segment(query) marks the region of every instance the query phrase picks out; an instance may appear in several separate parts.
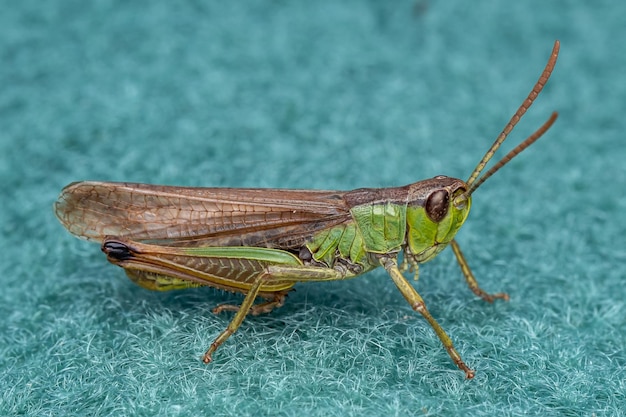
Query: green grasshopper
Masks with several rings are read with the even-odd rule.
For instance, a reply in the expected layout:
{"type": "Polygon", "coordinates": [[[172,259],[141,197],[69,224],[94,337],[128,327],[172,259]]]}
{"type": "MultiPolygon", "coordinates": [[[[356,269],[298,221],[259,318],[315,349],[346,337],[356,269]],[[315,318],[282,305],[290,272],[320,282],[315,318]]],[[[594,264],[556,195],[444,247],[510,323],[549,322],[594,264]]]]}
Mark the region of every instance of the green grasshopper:
{"type": "Polygon", "coordinates": [[[341,280],[354,277],[381,266],[385,269],[407,302],[429,322],[456,365],[471,379],[475,373],[463,361],[448,335],[429,312],[423,299],[402,274],[408,271],[417,279],[419,265],[432,259],[450,244],[471,291],[486,301],[509,300],[506,293],[489,294],[480,288],[454,237],[468,216],[472,194],[483,182],[544,134],[557,118],[556,112],[534,133],[510,152],[481,177],[483,169],[546,84],[556,63],[560,44],[556,41],[546,67],[531,92],[471,174],[467,181],[441,176],[400,187],[343,191],[174,187],[131,183],[87,182],[72,183],[63,189],[54,207],[57,218],[73,235],[99,243],[109,262],[124,268],[129,278],[144,288],[161,291],[206,286],[245,294],[240,306],[224,304],[216,307],[213,312],[234,311],[234,316],[225,330],[217,337],[203,356],[203,361],[209,364],[216,349],[238,329],[247,315],[266,313],[283,304],[288,293],[297,282],[341,280]],[[253,304],[257,297],[264,298],[264,302],[253,304]]]}

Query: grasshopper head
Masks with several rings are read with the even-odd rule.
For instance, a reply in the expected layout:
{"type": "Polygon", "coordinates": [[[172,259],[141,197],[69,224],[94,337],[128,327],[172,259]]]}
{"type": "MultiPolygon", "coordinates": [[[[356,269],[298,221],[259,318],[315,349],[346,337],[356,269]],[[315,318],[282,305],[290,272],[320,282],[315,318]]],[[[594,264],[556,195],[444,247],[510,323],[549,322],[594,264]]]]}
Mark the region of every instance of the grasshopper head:
{"type": "Polygon", "coordinates": [[[410,186],[409,195],[409,202],[407,208],[407,235],[406,239],[407,249],[417,262],[425,262],[431,259],[441,252],[454,237],[468,216],[471,204],[471,196],[466,193],[468,186],[463,180],[442,176],[438,176],[429,180],[421,181],[410,186]]]}

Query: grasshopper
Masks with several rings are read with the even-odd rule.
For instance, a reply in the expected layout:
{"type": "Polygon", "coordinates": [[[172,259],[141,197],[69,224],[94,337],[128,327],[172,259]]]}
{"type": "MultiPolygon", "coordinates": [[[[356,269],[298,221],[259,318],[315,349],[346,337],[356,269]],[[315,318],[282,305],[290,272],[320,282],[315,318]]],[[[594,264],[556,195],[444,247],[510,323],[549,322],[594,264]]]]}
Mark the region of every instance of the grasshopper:
{"type": "Polygon", "coordinates": [[[476,167],[467,181],[441,176],[394,188],[365,188],[348,191],[174,187],[133,183],[83,182],[72,183],[63,189],[54,207],[56,215],[65,228],[78,237],[98,242],[110,262],[123,268],[130,279],[144,288],[161,291],[206,286],[244,294],[244,299],[239,306],[227,304],[217,306],[213,312],[230,311],[236,312],[227,327],[214,341],[203,356],[204,363],[211,363],[213,352],[238,329],[248,314],[257,315],[282,306],[289,291],[298,282],[342,280],[357,276],[382,266],[412,308],[426,319],[455,363],[469,380],[476,374],[462,359],[447,334],[430,313],[423,299],[402,273],[411,272],[417,280],[419,265],[435,258],[447,245],[451,246],[469,287],[477,296],[490,303],[497,299],[509,300],[506,293],[490,294],[481,289],[454,237],[468,216],[472,195],[482,183],[545,133],[558,117],[556,112],[535,132],[506,155],[488,171],[480,176],[488,162],[539,94],[550,77],[558,56],[559,44],[556,40],[549,59],[537,83],[476,167]],[[258,296],[265,301],[254,304],[258,296]]]}

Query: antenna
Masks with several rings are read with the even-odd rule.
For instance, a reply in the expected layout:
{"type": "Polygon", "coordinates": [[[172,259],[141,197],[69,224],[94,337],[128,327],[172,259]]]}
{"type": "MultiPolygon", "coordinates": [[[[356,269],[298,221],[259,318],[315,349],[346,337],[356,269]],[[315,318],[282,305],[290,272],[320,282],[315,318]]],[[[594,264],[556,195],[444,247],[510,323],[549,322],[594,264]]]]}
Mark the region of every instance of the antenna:
{"type": "Polygon", "coordinates": [[[521,152],[528,147],[543,135],[552,125],[558,116],[556,112],[552,113],[551,117],[535,132],[511,151],[492,168],[479,179],[481,173],[487,164],[515,126],[530,107],[544,87],[551,75],[556,63],[559,54],[560,42],[556,40],[550,57],[540,77],[527,97],[517,110],[490,148],[485,154],[472,173],[466,183],[469,187],[467,191],[461,195],[459,202],[472,194],[485,180],[491,176],[521,152]]]}

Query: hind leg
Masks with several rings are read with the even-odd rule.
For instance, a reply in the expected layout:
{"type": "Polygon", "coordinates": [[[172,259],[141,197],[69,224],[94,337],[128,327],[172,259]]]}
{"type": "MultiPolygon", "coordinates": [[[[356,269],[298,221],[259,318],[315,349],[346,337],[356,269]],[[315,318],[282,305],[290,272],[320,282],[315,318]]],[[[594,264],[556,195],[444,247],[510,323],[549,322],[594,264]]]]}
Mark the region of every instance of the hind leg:
{"type": "Polygon", "coordinates": [[[203,356],[203,363],[210,363],[212,360],[212,355],[222,343],[224,343],[240,326],[248,313],[257,314],[263,313],[281,305],[284,301],[285,294],[277,293],[278,296],[273,300],[254,306],[253,304],[260,291],[261,287],[265,284],[270,284],[274,281],[291,281],[295,282],[339,280],[345,278],[345,274],[334,269],[314,267],[298,266],[268,266],[266,270],[257,277],[240,306],[225,305],[216,307],[217,312],[235,310],[236,312],[226,329],[217,337],[203,356]]]}

